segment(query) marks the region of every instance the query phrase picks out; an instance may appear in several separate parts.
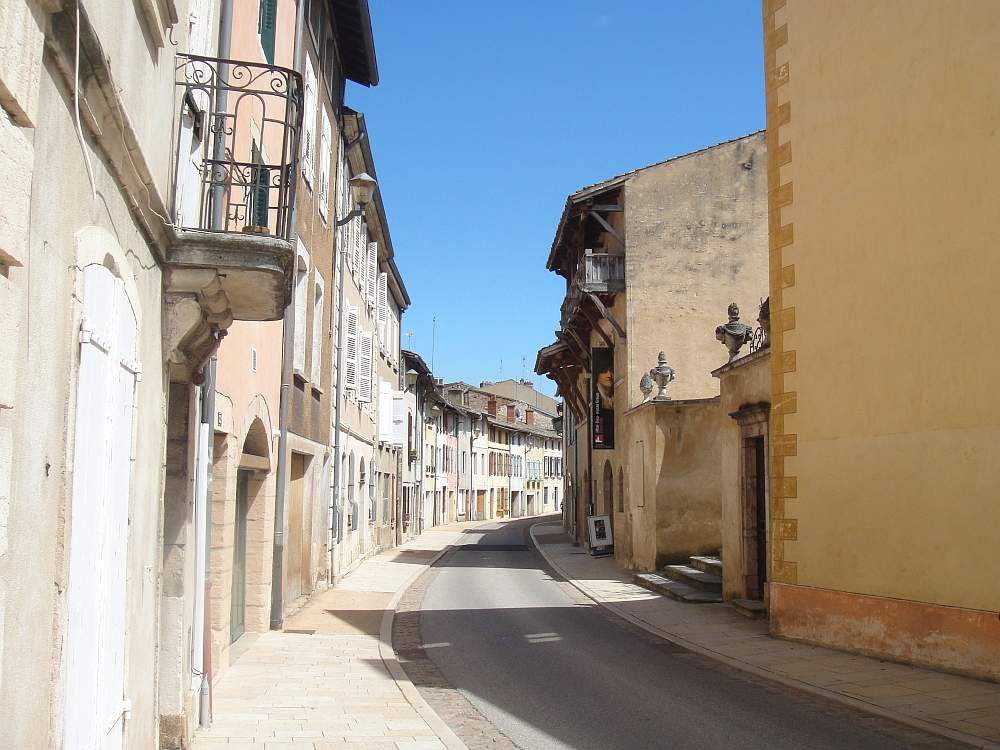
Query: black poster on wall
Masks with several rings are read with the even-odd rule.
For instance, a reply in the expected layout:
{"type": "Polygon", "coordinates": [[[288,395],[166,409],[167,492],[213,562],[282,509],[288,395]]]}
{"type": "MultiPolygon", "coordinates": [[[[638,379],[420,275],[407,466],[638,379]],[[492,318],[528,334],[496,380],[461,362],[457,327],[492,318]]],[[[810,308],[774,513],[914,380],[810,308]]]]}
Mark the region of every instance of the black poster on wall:
{"type": "Polygon", "coordinates": [[[591,349],[591,359],[592,371],[591,375],[592,445],[593,449],[614,449],[614,349],[606,347],[596,347],[591,349]]]}

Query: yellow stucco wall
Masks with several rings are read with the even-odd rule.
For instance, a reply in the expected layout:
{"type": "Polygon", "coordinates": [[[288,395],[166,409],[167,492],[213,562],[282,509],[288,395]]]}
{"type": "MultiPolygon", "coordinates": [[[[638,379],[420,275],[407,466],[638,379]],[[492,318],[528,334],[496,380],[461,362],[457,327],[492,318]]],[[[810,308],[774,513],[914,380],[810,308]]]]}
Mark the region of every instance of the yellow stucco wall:
{"type": "Polygon", "coordinates": [[[781,488],[778,519],[785,539],[776,552],[779,582],[977,610],[1000,610],[1000,503],[1000,403],[993,380],[1000,358],[992,339],[1000,264],[1000,227],[994,219],[1000,191],[996,170],[1000,141],[1000,91],[995,82],[1000,49],[1000,5],[992,0],[822,3],[792,0],[764,3],[771,211],[771,291],[777,331],[773,360],[778,420],[774,436],[782,446],[772,466],[781,488]]]}

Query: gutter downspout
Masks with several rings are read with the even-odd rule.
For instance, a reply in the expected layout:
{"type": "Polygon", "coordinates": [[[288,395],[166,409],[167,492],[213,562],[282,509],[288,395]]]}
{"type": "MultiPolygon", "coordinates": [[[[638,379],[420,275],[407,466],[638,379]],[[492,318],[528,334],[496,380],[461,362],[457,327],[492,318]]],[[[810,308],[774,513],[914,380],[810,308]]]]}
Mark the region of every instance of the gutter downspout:
{"type": "MultiPolygon", "coordinates": [[[[290,391],[294,353],[295,305],[294,298],[298,272],[298,253],[296,247],[292,267],[292,294],[283,317],[282,354],[279,413],[279,437],[276,478],[270,613],[270,628],[276,631],[283,626],[283,568],[285,499],[287,488],[288,456],[288,430],[290,391]]],[[[293,70],[302,73],[305,50],[303,42],[305,15],[304,3],[299,3],[296,21],[293,70]]],[[[291,208],[289,221],[290,239],[294,246],[297,242],[297,209],[296,196],[299,177],[299,154],[294,154],[292,181],[289,199],[291,208]]]]}

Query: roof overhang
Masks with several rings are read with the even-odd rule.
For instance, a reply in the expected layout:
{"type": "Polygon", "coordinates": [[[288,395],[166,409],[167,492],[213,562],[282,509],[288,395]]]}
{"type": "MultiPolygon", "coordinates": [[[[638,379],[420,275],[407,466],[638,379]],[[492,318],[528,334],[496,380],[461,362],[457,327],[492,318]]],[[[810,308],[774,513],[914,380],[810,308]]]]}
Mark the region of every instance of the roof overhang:
{"type": "Polygon", "coordinates": [[[546,263],[546,268],[559,274],[560,270],[559,262],[563,254],[565,240],[566,228],[570,219],[577,215],[577,209],[581,206],[594,201],[605,194],[618,190],[627,181],[629,174],[618,176],[600,183],[584,188],[571,194],[567,198],[546,263]]]}
{"type": "Polygon", "coordinates": [[[336,38],[346,78],[362,85],[370,87],[378,84],[379,80],[368,0],[330,0],[330,6],[336,38]]]}

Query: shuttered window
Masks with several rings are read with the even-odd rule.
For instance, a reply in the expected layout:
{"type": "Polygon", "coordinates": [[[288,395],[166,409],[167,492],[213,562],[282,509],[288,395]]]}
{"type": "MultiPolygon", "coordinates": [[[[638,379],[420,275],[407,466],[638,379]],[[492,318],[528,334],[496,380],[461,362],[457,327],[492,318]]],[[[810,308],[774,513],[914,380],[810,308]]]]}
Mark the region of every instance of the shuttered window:
{"type": "Polygon", "coordinates": [[[321,114],[321,127],[320,146],[317,156],[319,163],[319,192],[318,197],[319,211],[323,221],[327,222],[329,195],[330,155],[331,147],[331,123],[325,108],[321,114]]]}
{"type": "Polygon", "coordinates": [[[324,286],[322,277],[317,273],[315,278],[313,316],[312,326],[311,379],[313,384],[320,385],[322,374],[322,351],[324,320],[324,286]]]}
{"type": "MultiPolygon", "coordinates": [[[[367,231],[362,219],[358,216],[353,221],[352,236],[352,245],[351,266],[353,271],[359,279],[363,276],[364,270],[364,252],[367,241],[367,231]]],[[[359,281],[359,288],[363,290],[364,288],[361,281],[359,281]]]]}
{"type": "Polygon", "coordinates": [[[344,361],[344,380],[345,388],[358,389],[358,347],[359,343],[358,320],[358,310],[351,305],[346,312],[346,327],[344,361]]]}
{"type": "Polygon", "coordinates": [[[379,341],[384,349],[389,349],[389,344],[387,337],[387,322],[388,318],[387,299],[387,273],[383,272],[378,274],[376,294],[377,320],[379,341]]]}
{"type": "Polygon", "coordinates": [[[370,403],[372,399],[373,350],[373,337],[372,332],[361,332],[358,338],[358,401],[370,403]]]}
{"type": "Polygon", "coordinates": [[[275,60],[275,42],[276,28],[277,0],[259,0],[259,11],[258,32],[262,49],[267,63],[273,65],[275,60]]]}
{"type": "Polygon", "coordinates": [[[378,247],[376,242],[369,242],[367,246],[366,292],[367,299],[370,308],[374,309],[376,305],[376,290],[378,270],[378,247]]]}
{"type": "Polygon", "coordinates": [[[303,120],[301,138],[302,146],[301,171],[307,184],[311,187],[313,180],[314,160],[316,147],[315,140],[316,103],[317,80],[311,60],[306,54],[305,66],[303,120]]]}

